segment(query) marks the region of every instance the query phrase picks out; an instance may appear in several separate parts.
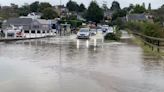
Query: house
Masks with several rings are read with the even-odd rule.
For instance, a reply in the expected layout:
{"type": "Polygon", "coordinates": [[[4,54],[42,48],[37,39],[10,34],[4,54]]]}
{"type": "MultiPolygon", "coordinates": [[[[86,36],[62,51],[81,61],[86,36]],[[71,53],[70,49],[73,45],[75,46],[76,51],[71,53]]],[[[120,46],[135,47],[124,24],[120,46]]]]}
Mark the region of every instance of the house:
{"type": "Polygon", "coordinates": [[[35,19],[35,21],[34,19],[32,23],[31,26],[32,24],[32,29],[35,30],[50,30],[51,28],[51,21],[50,20],[40,19],[35,19]]]}
{"type": "Polygon", "coordinates": [[[51,21],[49,20],[39,19],[25,18],[11,18],[9,19],[5,22],[3,24],[3,29],[4,29],[12,25],[16,27],[18,27],[22,26],[22,29],[25,30],[50,30],[51,28],[51,21]]]}
{"type": "Polygon", "coordinates": [[[144,21],[148,20],[148,17],[144,14],[130,14],[126,16],[126,20],[129,21],[144,21]]]}
{"type": "Polygon", "coordinates": [[[30,30],[31,29],[31,25],[33,21],[31,18],[11,18],[7,20],[2,24],[2,28],[4,29],[7,28],[12,25],[16,27],[22,26],[24,30],[30,30]]]}

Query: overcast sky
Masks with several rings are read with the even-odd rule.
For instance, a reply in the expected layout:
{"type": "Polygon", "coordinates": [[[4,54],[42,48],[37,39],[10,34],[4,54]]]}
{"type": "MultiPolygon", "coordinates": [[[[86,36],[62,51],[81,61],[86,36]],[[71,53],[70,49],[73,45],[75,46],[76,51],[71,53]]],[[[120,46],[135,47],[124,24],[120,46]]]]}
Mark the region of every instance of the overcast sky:
{"type": "MultiPolygon", "coordinates": [[[[130,6],[128,5],[132,3],[133,4],[143,4],[141,3],[145,2],[147,8],[149,2],[150,3],[152,4],[152,8],[156,9],[154,8],[159,8],[163,3],[164,5],[164,0],[116,0],[117,1],[120,3],[121,7],[125,7],[130,6]]],[[[36,0],[0,0],[0,4],[3,5],[10,5],[10,3],[14,3],[19,5],[23,5],[25,3],[30,3],[35,1],[36,0]]],[[[58,5],[60,4],[60,0],[38,0],[36,1],[44,2],[49,2],[53,5],[58,5]]],[[[98,4],[102,5],[103,1],[107,1],[108,7],[110,7],[112,2],[113,1],[115,0],[113,0],[97,0],[98,4]]],[[[89,3],[93,0],[74,0],[72,1],[77,1],[79,3],[84,3],[87,7],[89,4],[89,3]]],[[[62,4],[66,4],[66,2],[70,1],[68,0],[61,0],[62,2],[62,4]]]]}

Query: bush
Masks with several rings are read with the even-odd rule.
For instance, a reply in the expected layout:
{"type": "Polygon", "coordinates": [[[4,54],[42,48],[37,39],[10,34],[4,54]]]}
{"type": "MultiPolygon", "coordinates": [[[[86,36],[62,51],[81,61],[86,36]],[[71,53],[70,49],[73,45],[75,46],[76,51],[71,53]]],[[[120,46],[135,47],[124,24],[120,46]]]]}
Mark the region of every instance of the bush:
{"type": "Polygon", "coordinates": [[[82,21],[75,20],[70,20],[69,23],[69,25],[70,23],[72,27],[80,27],[82,25],[82,21]]]}
{"type": "Polygon", "coordinates": [[[135,32],[138,32],[143,34],[149,36],[155,37],[164,38],[164,32],[161,26],[160,25],[160,24],[148,22],[128,22],[126,27],[131,30],[135,32]]]}
{"type": "Polygon", "coordinates": [[[105,40],[116,40],[116,41],[120,40],[120,38],[114,34],[113,33],[109,33],[105,36],[105,40]]]}
{"type": "Polygon", "coordinates": [[[114,40],[119,41],[121,36],[121,31],[120,31],[118,26],[117,26],[114,31],[116,32],[114,33],[109,33],[105,36],[105,40],[114,40]]]}

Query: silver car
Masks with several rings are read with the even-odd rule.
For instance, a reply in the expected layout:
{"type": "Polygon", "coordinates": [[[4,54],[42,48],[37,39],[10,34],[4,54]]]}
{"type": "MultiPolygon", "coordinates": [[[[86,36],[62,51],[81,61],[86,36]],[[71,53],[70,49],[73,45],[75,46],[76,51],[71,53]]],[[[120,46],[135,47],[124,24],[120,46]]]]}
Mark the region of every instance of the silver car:
{"type": "Polygon", "coordinates": [[[90,37],[90,32],[89,28],[81,28],[79,32],[77,34],[77,38],[80,39],[89,39],[90,37]]]}

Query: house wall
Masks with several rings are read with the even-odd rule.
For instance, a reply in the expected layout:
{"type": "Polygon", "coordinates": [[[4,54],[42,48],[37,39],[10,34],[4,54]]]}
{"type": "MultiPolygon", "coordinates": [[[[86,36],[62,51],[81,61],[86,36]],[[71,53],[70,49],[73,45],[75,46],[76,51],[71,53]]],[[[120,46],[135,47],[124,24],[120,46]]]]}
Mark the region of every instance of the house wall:
{"type": "Polygon", "coordinates": [[[9,27],[11,27],[11,25],[16,26],[14,27],[18,27],[22,26],[23,28],[23,30],[50,30],[51,28],[51,27],[50,23],[46,22],[49,20],[45,21],[46,20],[42,21],[44,20],[40,21],[36,20],[32,20],[32,22],[28,24],[14,24],[14,22],[11,23],[7,22],[2,24],[2,28],[5,29],[9,27]],[[45,22],[45,23],[44,24],[44,22],[45,22]]]}
{"type": "Polygon", "coordinates": [[[50,28],[51,27],[47,24],[42,24],[40,23],[36,20],[35,19],[31,25],[31,29],[34,30],[49,30],[50,28]]]}

